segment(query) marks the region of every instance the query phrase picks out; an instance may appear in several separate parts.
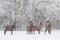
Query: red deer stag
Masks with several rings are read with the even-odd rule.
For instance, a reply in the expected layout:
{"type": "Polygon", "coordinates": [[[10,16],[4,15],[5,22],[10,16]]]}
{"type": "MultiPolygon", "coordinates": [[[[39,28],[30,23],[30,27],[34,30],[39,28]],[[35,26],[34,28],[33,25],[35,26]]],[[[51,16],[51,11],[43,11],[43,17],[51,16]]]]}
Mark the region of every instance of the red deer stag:
{"type": "Polygon", "coordinates": [[[48,21],[47,19],[46,28],[45,33],[45,35],[47,30],[50,35],[51,33],[51,27],[50,18],[52,17],[49,17],[48,21]]]}
{"type": "Polygon", "coordinates": [[[27,28],[27,33],[30,32],[31,34],[33,25],[32,21],[29,21],[27,28]]]}
{"type": "Polygon", "coordinates": [[[34,15],[34,18],[32,20],[31,18],[27,25],[27,33],[32,33],[33,21],[36,17],[34,15]]]}
{"type": "MultiPolygon", "coordinates": [[[[37,30],[39,34],[40,34],[40,33],[42,26],[42,22],[40,22],[40,24],[35,26],[33,25],[32,20],[31,20],[28,25],[27,28],[27,32],[33,32],[35,34],[36,29],[37,30]]],[[[35,16],[34,20],[36,18],[35,16]]]]}
{"type": "Polygon", "coordinates": [[[4,35],[5,35],[7,31],[11,31],[11,36],[13,33],[13,29],[17,28],[16,27],[16,23],[20,22],[19,21],[15,21],[15,23],[14,21],[12,25],[8,25],[4,26],[4,35]]]}

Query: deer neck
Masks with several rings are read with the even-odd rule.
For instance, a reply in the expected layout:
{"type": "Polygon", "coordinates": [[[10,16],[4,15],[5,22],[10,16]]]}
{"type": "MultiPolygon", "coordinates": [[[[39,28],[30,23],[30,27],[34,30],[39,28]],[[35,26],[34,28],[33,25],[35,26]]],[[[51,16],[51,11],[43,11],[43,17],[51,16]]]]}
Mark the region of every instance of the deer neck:
{"type": "Polygon", "coordinates": [[[16,25],[16,23],[13,24],[16,25]]]}
{"type": "Polygon", "coordinates": [[[14,22],[13,25],[14,27],[16,24],[16,22],[14,22]]]}
{"type": "Polygon", "coordinates": [[[11,26],[14,28],[16,28],[16,23],[15,23],[11,26]]]}

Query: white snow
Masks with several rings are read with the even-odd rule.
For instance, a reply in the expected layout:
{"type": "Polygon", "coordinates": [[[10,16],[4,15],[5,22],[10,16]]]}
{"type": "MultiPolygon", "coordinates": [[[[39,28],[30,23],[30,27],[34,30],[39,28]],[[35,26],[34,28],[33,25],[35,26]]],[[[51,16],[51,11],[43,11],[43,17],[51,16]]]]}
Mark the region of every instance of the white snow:
{"type": "Polygon", "coordinates": [[[36,31],[34,36],[34,34],[27,34],[27,32],[25,31],[14,31],[12,36],[10,33],[11,32],[7,32],[5,36],[3,32],[4,31],[0,31],[0,40],[60,40],[60,30],[54,30],[54,32],[53,30],[51,34],[46,33],[46,34],[43,32],[42,31],[39,35],[36,31]]]}

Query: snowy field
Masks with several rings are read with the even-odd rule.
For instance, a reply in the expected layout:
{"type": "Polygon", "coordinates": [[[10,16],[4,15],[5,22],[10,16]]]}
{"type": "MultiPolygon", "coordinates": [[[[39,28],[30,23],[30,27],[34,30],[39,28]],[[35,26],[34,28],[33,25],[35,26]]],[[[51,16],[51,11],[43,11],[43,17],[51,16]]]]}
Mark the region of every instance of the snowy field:
{"type": "Polygon", "coordinates": [[[0,40],[60,40],[60,31],[59,30],[55,30],[51,32],[53,33],[51,34],[46,33],[46,36],[44,32],[41,32],[39,35],[36,31],[34,36],[34,34],[27,34],[26,31],[14,31],[12,36],[9,31],[8,33],[7,31],[7,33],[8,34],[4,35],[3,31],[0,31],[0,40]]]}

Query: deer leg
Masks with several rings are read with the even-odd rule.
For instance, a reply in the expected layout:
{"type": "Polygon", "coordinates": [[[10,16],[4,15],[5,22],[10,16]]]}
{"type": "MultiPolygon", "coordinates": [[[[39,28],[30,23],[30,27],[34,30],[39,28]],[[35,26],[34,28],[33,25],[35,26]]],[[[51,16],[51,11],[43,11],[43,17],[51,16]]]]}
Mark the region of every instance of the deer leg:
{"type": "Polygon", "coordinates": [[[33,27],[32,31],[35,35],[35,29],[33,27]]]}
{"type": "Polygon", "coordinates": [[[4,31],[4,36],[6,33],[6,31],[4,31]]]}
{"type": "Polygon", "coordinates": [[[13,30],[11,30],[11,36],[13,34],[13,30]]]}
{"type": "Polygon", "coordinates": [[[51,30],[48,30],[48,33],[51,34],[51,30]]]}
{"type": "Polygon", "coordinates": [[[38,30],[38,34],[40,34],[40,30],[38,30]]]}
{"type": "Polygon", "coordinates": [[[51,32],[47,32],[50,34],[51,34],[51,32]]]}
{"type": "Polygon", "coordinates": [[[45,34],[46,34],[47,29],[46,27],[45,34]]]}
{"type": "Polygon", "coordinates": [[[35,34],[35,31],[32,32],[35,34]]]}

